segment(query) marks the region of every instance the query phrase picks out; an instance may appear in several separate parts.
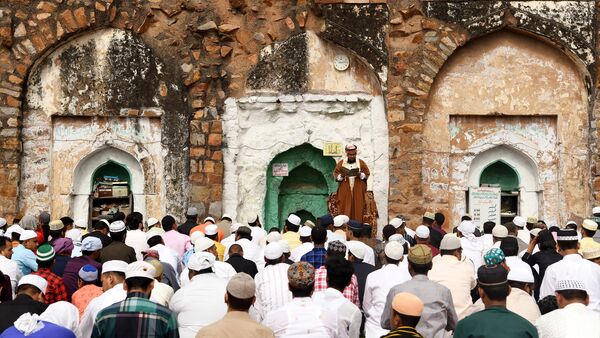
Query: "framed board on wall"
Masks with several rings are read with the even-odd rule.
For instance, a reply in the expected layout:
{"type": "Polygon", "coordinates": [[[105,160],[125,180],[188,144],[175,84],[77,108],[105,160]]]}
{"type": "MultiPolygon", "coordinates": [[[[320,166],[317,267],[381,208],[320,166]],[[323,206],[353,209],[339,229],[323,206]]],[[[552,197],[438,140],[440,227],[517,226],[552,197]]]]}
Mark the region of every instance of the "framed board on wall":
{"type": "Polygon", "coordinates": [[[501,210],[501,187],[477,187],[475,188],[469,188],[469,214],[471,214],[474,221],[480,229],[483,227],[483,223],[490,221],[500,224],[501,210]]]}

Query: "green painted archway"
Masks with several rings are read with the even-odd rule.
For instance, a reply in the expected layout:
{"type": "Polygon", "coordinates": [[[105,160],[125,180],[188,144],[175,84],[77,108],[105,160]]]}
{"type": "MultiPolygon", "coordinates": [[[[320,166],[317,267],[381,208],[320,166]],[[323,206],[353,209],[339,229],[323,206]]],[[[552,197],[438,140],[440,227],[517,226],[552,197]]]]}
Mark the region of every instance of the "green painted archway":
{"type": "Polygon", "coordinates": [[[513,168],[503,161],[499,160],[486,167],[482,172],[480,178],[480,185],[487,184],[499,184],[502,191],[511,191],[519,189],[519,178],[517,172],[513,168]]]}
{"type": "Polygon", "coordinates": [[[268,166],[267,173],[267,190],[264,205],[264,222],[267,230],[273,227],[281,228],[288,214],[298,212],[303,220],[309,219],[314,221],[315,218],[327,213],[327,196],[338,189],[332,174],[336,164],[334,158],[322,156],[322,151],[309,144],[304,144],[288,150],[275,156],[268,166]],[[272,172],[273,163],[287,163],[289,176],[285,177],[273,177],[272,172]]]}

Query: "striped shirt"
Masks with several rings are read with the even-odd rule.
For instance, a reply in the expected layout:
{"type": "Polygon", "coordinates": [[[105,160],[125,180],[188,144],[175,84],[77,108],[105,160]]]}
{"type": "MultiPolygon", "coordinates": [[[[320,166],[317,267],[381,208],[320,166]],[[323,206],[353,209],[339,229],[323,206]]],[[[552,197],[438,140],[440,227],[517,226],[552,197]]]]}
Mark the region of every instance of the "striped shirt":
{"type": "Polygon", "coordinates": [[[416,331],[414,327],[405,326],[401,326],[391,331],[387,334],[381,337],[384,338],[390,338],[394,337],[399,338],[397,337],[410,338],[412,337],[417,338],[423,338],[423,336],[416,331]]]}
{"type": "Polygon", "coordinates": [[[114,304],[106,308],[99,312],[95,322],[93,331],[92,338],[109,337],[170,337],[177,338],[179,335],[175,315],[168,309],[147,299],[145,294],[137,292],[128,293],[126,300],[114,304]]]}
{"type": "Polygon", "coordinates": [[[261,320],[265,317],[267,313],[284,305],[293,299],[288,287],[288,281],[287,272],[290,264],[282,263],[266,266],[263,270],[258,272],[255,277],[256,289],[256,300],[254,304],[255,307],[261,320]]]}

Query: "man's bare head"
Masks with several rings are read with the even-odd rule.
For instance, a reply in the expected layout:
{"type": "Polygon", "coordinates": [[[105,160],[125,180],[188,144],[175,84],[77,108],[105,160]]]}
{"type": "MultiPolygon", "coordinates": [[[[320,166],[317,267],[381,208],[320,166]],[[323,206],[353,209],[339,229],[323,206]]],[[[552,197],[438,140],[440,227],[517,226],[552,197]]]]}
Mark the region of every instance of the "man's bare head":
{"type": "Polygon", "coordinates": [[[231,245],[228,251],[228,255],[231,256],[235,254],[239,254],[239,255],[243,256],[243,248],[238,244],[234,244],[232,245],[231,245]]]}

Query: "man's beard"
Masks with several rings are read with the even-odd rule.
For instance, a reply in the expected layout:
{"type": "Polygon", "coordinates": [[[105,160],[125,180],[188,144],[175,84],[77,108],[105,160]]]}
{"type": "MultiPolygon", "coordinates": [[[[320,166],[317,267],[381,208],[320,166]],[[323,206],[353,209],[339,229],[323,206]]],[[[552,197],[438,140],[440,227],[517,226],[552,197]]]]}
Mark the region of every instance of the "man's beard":
{"type": "Polygon", "coordinates": [[[356,158],[352,159],[348,159],[348,163],[355,163],[356,162],[356,158]]]}

